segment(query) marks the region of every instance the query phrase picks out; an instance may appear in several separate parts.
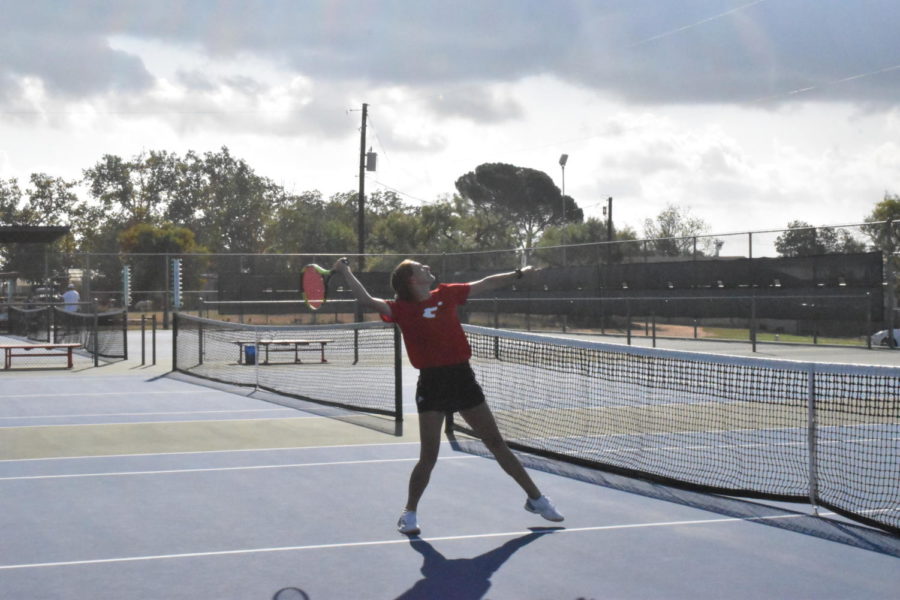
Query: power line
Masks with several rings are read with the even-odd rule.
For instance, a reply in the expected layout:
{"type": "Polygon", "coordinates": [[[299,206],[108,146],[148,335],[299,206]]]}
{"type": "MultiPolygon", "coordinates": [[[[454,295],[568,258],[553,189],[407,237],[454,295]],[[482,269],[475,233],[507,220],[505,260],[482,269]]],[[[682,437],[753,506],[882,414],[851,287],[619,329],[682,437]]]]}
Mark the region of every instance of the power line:
{"type": "Polygon", "coordinates": [[[641,46],[682,32],[716,20],[759,4],[767,0],[754,0],[754,1],[713,16],[705,18],[697,22],[674,29],[651,37],[635,43],[626,47],[629,49],[641,46]]]}
{"type": "Polygon", "coordinates": [[[760,103],[790,96],[798,95],[822,88],[837,85],[848,82],[894,71],[900,70],[900,64],[896,64],[891,66],[876,70],[857,74],[830,81],[816,85],[799,88],[786,92],[758,98],[752,101],[754,103],[760,103]]]}
{"type": "Polygon", "coordinates": [[[397,194],[425,204],[433,204],[439,201],[437,200],[427,200],[417,197],[393,187],[378,180],[374,179],[372,181],[376,184],[388,190],[397,194]]]}

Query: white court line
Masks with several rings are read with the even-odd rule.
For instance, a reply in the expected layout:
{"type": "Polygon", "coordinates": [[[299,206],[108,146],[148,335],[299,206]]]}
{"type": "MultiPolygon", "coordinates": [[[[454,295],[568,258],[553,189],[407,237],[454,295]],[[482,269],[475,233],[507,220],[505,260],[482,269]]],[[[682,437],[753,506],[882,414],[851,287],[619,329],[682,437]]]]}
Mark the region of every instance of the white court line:
{"type": "MultiPolygon", "coordinates": [[[[243,555],[251,554],[331,549],[354,548],[393,545],[409,545],[409,538],[404,537],[399,539],[292,546],[284,547],[256,548],[216,551],[109,558],[39,563],[0,565],[0,570],[7,570],[109,564],[131,562],[243,555]]],[[[728,518],[640,523],[559,529],[544,532],[528,530],[509,532],[420,538],[427,542],[451,541],[505,537],[518,537],[535,533],[550,535],[604,531],[631,530],[647,528],[678,527],[697,525],[705,525],[801,518],[815,518],[804,514],[792,514],[760,517],[738,518],[728,518]]]]}
{"type": "Polygon", "coordinates": [[[235,419],[209,420],[184,420],[137,422],[85,423],[74,423],[52,424],[7,426],[0,426],[0,429],[58,428],[73,427],[81,428],[86,427],[114,427],[126,425],[140,426],[145,425],[163,425],[192,424],[203,425],[220,422],[235,423],[242,422],[255,423],[268,420],[275,421],[311,419],[333,420],[332,418],[311,414],[305,414],[294,411],[299,413],[293,416],[277,417],[267,417],[256,419],[241,418],[235,419]]]}
{"type": "MultiPolygon", "coordinates": [[[[419,457],[405,457],[403,458],[377,459],[342,461],[331,461],[269,465],[260,465],[204,468],[158,470],[64,474],[0,477],[0,481],[43,480],[94,477],[111,477],[192,473],[218,472],[312,467],[394,463],[399,462],[416,462],[419,457]]],[[[480,457],[473,455],[459,456],[438,457],[440,461],[475,459],[480,457]]]]}
{"type": "MultiPolygon", "coordinates": [[[[181,411],[139,412],[117,413],[103,413],[61,414],[30,416],[0,416],[0,421],[34,419],[82,418],[97,417],[118,417],[151,416],[192,415],[217,414],[250,413],[279,412],[290,413],[297,413],[293,408],[278,408],[240,409],[226,410],[203,410],[181,411]]],[[[65,424],[49,424],[29,426],[15,426],[19,428],[68,425],[85,425],[77,423],[69,423],[65,424]]],[[[305,418],[303,415],[298,418],[305,418]]]]}
{"type": "MultiPolygon", "coordinates": [[[[178,390],[176,391],[132,391],[110,392],[82,392],[50,393],[18,394],[8,394],[4,395],[3,399],[19,398],[61,398],[86,397],[109,396],[126,396],[131,397],[149,395],[178,395],[187,394],[196,395],[203,392],[188,390],[178,390]]],[[[211,390],[207,388],[202,389],[207,392],[226,393],[218,390],[211,390]]]]}
{"type": "MultiPolygon", "coordinates": [[[[347,444],[292,447],[235,449],[169,452],[98,455],[70,456],[10,459],[0,459],[0,463],[17,462],[78,460],[97,459],[146,457],[189,455],[239,453],[293,451],[308,450],[357,448],[386,447],[408,445],[419,445],[420,441],[411,441],[409,442],[371,443],[363,444],[347,444]]],[[[451,444],[449,442],[443,441],[442,446],[451,444]]]]}

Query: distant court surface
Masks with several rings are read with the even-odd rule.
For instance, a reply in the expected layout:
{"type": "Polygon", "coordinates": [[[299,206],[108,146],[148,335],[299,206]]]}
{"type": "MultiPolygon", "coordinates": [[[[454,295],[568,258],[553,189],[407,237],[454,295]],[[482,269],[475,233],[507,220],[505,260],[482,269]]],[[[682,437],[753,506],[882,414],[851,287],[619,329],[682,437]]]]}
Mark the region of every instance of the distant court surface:
{"type": "MultiPolygon", "coordinates": [[[[420,509],[422,537],[408,539],[393,527],[404,501],[408,475],[418,456],[417,421],[411,401],[416,372],[402,364],[403,426],[387,434],[369,425],[372,418],[394,424],[394,419],[285,397],[249,386],[233,386],[170,371],[171,336],[161,333],[159,367],[140,366],[134,359],[92,368],[0,374],[0,598],[113,599],[271,598],[594,598],[895,598],[900,584],[900,536],[851,521],[822,507],[816,517],[808,505],[707,493],[525,453],[519,454],[535,480],[567,516],[559,528],[523,510],[524,495],[489,457],[480,443],[459,433],[446,441],[420,509]]],[[[651,414],[673,403],[661,393],[643,407],[627,394],[603,409],[569,406],[540,438],[571,437],[572,448],[582,447],[581,437],[598,439],[599,453],[647,462],[664,453],[694,463],[722,440],[702,437],[699,398],[684,401],[673,428],[649,418],[638,435],[646,445],[629,442],[612,452],[608,444],[624,435],[608,422],[610,413],[651,414]]],[[[478,374],[504,428],[514,415],[486,372],[478,374]]],[[[782,430],[801,416],[779,404],[767,429],[782,430]]],[[[787,463],[805,460],[796,435],[785,442],[787,463]]],[[[746,399],[731,406],[737,415],[747,415],[746,399]]],[[[741,447],[713,451],[740,458],[741,447]]],[[[526,407],[520,414],[540,414],[544,409],[526,407]]],[[[526,399],[524,385],[512,388],[526,399]]],[[[478,356],[483,342],[473,339],[478,356]]]]}

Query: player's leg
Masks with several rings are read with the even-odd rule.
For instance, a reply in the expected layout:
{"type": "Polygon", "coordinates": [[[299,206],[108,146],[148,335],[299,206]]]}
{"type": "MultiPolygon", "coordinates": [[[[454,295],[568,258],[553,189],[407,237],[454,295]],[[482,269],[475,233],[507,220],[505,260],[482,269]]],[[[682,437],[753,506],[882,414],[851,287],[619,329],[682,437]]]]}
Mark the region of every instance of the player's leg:
{"type": "Polygon", "coordinates": [[[550,499],[542,494],[518,459],[508,447],[503,439],[492,413],[486,403],[483,402],[472,408],[460,411],[460,414],[493,455],[503,470],[513,478],[528,495],[525,506],[526,510],[538,514],[550,521],[559,522],[564,520],[563,516],[556,508],[550,499]]]}
{"type": "Polygon", "coordinates": [[[425,411],[419,413],[420,447],[420,457],[413,469],[409,481],[407,503],[397,523],[398,531],[404,534],[415,535],[421,533],[417,518],[417,509],[418,503],[428,484],[431,473],[437,461],[440,445],[440,438],[443,427],[444,413],[437,411],[425,411]]]}
{"type": "Polygon", "coordinates": [[[410,476],[408,498],[406,506],[407,511],[415,511],[419,501],[429,481],[431,473],[436,463],[439,453],[444,414],[437,411],[428,411],[419,413],[420,449],[419,459],[410,476]]]}
{"type": "Polygon", "coordinates": [[[518,483],[530,498],[535,499],[541,496],[541,493],[518,459],[510,450],[503,439],[492,413],[486,403],[482,402],[473,408],[462,410],[460,414],[493,455],[502,469],[518,483]]]}

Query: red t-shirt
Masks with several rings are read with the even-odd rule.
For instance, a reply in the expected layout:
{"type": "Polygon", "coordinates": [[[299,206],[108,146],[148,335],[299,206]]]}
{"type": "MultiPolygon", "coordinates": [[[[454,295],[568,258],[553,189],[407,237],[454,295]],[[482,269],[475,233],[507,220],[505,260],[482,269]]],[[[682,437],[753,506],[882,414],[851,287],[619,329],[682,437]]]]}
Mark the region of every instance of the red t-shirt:
{"type": "Polygon", "coordinates": [[[392,311],[392,317],[382,316],[384,321],[397,323],[402,332],[409,358],[413,366],[419,369],[457,364],[467,361],[471,356],[471,349],[458,317],[457,306],[466,303],[471,287],[467,282],[466,283],[441,284],[431,292],[429,299],[421,302],[410,302],[398,300],[387,301],[392,311]]]}

